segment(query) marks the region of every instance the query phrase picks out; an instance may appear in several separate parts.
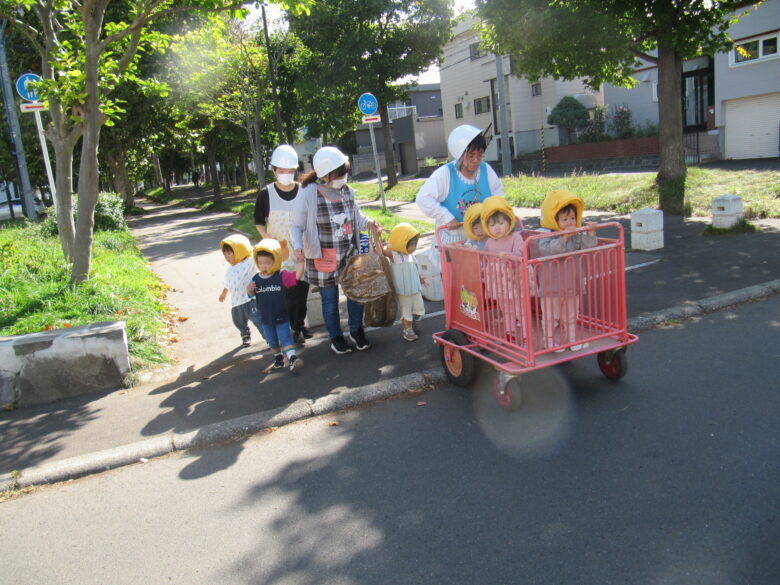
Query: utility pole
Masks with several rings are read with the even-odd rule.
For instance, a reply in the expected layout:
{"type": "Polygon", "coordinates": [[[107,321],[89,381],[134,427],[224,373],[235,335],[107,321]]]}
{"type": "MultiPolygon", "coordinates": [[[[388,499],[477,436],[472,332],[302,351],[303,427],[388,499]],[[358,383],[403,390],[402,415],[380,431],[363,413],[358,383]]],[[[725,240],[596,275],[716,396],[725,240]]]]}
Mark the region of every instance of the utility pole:
{"type": "Polygon", "coordinates": [[[265,3],[261,3],[261,10],[265,41],[266,45],[271,85],[275,111],[276,126],[279,142],[284,144],[285,140],[281,118],[280,107],[276,83],[275,69],[271,52],[270,40],[268,30],[265,7],[265,3]]]}
{"type": "Polygon", "coordinates": [[[509,127],[504,74],[503,59],[503,55],[496,55],[496,69],[500,110],[501,136],[501,145],[502,173],[504,177],[508,177],[512,175],[512,165],[509,141],[509,127]]]}
{"type": "Polygon", "coordinates": [[[0,24],[0,79],[10,138],[12,155],[16,163],[16,167],[22,193],[21,197],[24,214],[30,219],[35,219],[37,215],[23,148],[19,123],[15,108],[15,102],[8,69],[5,42],[5,29],[8,21],[4,19],[0,24]]]}

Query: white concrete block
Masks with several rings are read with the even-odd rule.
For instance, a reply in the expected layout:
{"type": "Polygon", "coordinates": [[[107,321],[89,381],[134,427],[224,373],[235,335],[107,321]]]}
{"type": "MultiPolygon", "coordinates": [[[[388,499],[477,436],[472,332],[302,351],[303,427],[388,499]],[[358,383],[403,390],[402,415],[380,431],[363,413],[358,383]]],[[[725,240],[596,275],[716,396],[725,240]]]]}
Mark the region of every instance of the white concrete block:
{"type": "Polygon", "coordinates": [[[719,229],[727,229],[732,227],[744,218],[744,208],[742,198],[734,193],[713,198],[712,205],[712,226],[719,229]]]}
{"type": "Polygon", "coordinates": [[[648,233],[663,230],[663,211],[649,208],[645,208],[632,212],[630,220],[632,233],[637,232],[648,233]]]}
{"type": "Polygon", "coordinates": [[[663,212],[660,210],[646,208],[635,211],[631,215],[631,239],[630,248],[637,250],[643,250],[648,251],[658,249],[664,247],[663,228],[663,212]]]}
{"type": "Polygon", "coordinates": [[[632,232],[631,235],[631,248],[634,250],[639,250],[648,251],[663,248],[664,245],[663,230],[647,233],[638,232],[640,233],[632,232]]]}
{"type": "Polygon", "coordinates": [[[717,214],[730,215],[743,213],[743,201],[741,197],[735,194],[729,194],[713,198],[712,203],[712,210],[713,216],[717,214]]]}

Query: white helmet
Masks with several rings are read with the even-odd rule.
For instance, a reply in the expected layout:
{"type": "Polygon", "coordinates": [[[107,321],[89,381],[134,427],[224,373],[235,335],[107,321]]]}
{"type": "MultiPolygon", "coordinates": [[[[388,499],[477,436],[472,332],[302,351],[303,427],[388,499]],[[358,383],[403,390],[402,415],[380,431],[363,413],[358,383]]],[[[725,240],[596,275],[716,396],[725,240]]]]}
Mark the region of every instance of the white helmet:
{"type": "Polygon", "coordinates": [[[297,153],[291,145],[284,144],[279,146],[273,151],[271,159],[271,164],[273,167],[285,169],[297,169],[299,161],[297,153]]]}
{"type": "Polygon", "coordinates": [[[313,156],[312,163],[318,178],[322,178],[326,176],[331,172],[348,162],[349,158],[337,148],[333,146],[325,146],[318,150],[313,156]]]}
{"type": "Polygon", "coordinates": [[[448,138],[448,149],[453,159],[458,160],[464,152],[471,141],[481,133],[481,129],[469,124],[463,124],[453,129],[448,138]]]}

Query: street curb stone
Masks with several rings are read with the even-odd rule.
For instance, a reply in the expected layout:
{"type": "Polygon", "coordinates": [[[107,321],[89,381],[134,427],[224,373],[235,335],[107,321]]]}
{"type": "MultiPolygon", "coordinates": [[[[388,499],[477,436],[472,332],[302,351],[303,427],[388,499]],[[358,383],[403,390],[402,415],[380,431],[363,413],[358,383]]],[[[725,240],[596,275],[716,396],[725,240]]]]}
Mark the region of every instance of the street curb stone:
{"type": "MultiPolygon", "coordinates": [[[[241,439],[264,429],[282,426],[308,418],[347,409],[410,392],[421,392],[447,380],[442,366],[416,373],[381,381],[361,387],[340,390],[314,400],[299,400],[287,406],[209,424],[187,433],[169,433],[148,439],[27,469],[20,472],[0,475],[0,493],[27,486],[60,482],[105,471],[178,451],[200,448],[241,439]]],[[[780,292],[780,279],[676,306],[646,315],[641,315],[628,320],[628,330],[636,334],[670,322],[701,315],[739,304],[767,298],[780,292]]]]}

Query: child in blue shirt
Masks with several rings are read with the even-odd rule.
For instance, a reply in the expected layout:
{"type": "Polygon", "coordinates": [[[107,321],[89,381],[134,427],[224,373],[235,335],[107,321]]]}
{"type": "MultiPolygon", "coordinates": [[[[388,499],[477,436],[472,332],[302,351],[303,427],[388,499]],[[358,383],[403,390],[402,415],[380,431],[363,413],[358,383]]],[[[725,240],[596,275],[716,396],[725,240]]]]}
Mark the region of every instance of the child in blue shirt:
{"type": "Polygon", "coordinates": [[[270,369],[281,369],[285,367],[284,353],[286,354],[290,371],[296,371],[303,365],[303,361],[296,355],[295,344],[292,337],[286,301],[286,290],[296,285],[303,273],[303,263],[298,264],[295,272],[280,269],[282,260],[282,246],[277,240],[266,238],[254,247],[254,260],[259,273],[255,275],[247,288],[247,292],[255,297],[264,335],[275,355],[275,360],[270,369]]]}

